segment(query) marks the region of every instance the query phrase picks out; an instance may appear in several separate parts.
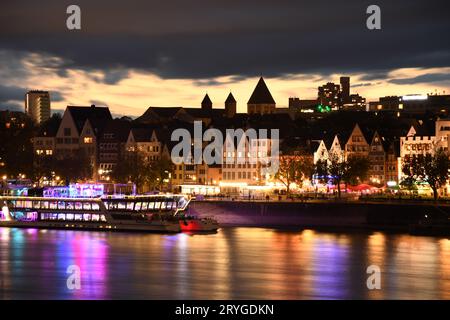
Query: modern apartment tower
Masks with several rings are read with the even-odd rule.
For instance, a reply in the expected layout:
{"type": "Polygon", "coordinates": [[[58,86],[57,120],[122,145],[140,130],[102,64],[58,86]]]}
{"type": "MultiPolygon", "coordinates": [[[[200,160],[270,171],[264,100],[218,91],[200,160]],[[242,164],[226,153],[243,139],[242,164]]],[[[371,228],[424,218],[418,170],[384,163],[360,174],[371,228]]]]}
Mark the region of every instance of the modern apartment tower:
{"type": "Polygon", "coordinates": [[[347,104],[351,102],[350,95],[350,77],[342,76],[341,78],[340,76],[341,94],[342,104],[347,104]]]}
{"type": "Polygon", "coordinates": [[[33,120],[34,122],[38,124],[43,122],[50,118],[51,109],[50,104],[50,95],[48,91],[32,90],[26,93],[25,98],[25,113],[29,115],[33,120]]]}

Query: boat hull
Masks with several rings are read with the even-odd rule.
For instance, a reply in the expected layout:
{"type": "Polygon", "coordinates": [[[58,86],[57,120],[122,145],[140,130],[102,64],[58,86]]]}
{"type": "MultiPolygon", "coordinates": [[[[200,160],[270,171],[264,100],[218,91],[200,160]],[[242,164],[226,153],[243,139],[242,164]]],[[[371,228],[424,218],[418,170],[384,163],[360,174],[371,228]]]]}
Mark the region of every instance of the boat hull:
{"type": "Polygon", "coordinates": [[[189,219],[185,220],[180,218],[179,223],[181,231],[190,232],[207,232],[216,231],[220,228],[217,222],[213,220],[193,219],[189,219]]]}
{"type": "Polygon", "coordinates": [[[167,233],[177,233],[181,231],[180,225],[175,223],[159,224],[151,224],[123,222],[105,223],[80,223],[61,221],[48,222],[38,221],[31,222],[27,221],[0,221],[0,227],[34,228],[45,229],[63,229],[82,230],[105,231],[129,231],[144,232],[167,233]]]}
{"type": "Polygon", "coordinates": [[[435,236],[444,237],[450,238],[450,225],[423,225],[417,224],[419,225],[411,225],[409,229],[409,233],[412,235],[435,236]]]}

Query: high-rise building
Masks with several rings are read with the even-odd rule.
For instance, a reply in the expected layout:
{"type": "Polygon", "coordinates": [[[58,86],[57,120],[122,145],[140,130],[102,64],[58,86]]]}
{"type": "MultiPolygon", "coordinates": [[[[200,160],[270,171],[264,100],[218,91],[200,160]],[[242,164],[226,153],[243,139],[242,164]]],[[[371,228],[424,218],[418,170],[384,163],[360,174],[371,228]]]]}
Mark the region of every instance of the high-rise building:
{"type": "Polygon", "coordinates": [[[335,110],[339,109],[342,105],[340,98],[340,86],[341,85],[330,82],[328,82],[328,83],[318,88],[318,100],[321,105],[330,107],[331,108],[335,110]]]}
{"type": "Polygon", "coordinates": [[[351,102],[350,95],[350,77],[342,76],[344,77],[340,77],[341,92],[341,96],[342,104],[347,104],[351,102]]]}
{"type": "Polygon", "coordinates": [[[35,123],[40,123],[45,121],[50,118],[51,109],[50,104],[50,95],[48,91],[33,90],[26,92],[25,99],[25,113],[31,117],[35,123]]]}
{"type": "Polygon", "coordinates": [[[276,104],[263,78],[261,77],[258,82],[247,104],[247,110],[248,114],[270,114],[275,112],[276,104]]]}

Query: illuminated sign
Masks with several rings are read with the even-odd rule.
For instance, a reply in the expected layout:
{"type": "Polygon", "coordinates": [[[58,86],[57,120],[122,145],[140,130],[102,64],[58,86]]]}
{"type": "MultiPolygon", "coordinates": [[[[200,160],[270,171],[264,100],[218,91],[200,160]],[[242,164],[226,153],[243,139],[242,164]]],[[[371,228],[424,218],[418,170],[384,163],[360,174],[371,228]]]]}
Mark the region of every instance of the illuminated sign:
{"type": "Polygon", "coordinates": [[[426,95],[406,95],[402,97],[403,101],[407,101],[422,100],[427,100],[428,98],[428,96],[426,95]]]}

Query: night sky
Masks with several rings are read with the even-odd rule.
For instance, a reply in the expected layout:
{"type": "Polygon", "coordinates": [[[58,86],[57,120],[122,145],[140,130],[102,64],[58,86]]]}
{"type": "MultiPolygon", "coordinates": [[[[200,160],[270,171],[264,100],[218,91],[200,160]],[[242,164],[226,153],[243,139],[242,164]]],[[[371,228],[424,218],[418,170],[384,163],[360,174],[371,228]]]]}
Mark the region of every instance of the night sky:
{"type": "Polygon", "coordinates": [[[27,89],[43,89],[52,91],[52,109],[61,110],[68,104],[87,105],[94,103],[109,105],[114,114],[140,115],[149,106],[198,106],[206,91],[210,95],[215,107],[222,107],[227,94],[232,91],[238,102],[238,109],[242,112],[259,76],[264,76],[278,106],[287,106],[288,97],[315,98],[318,85],[330,81],[337,82],[340,75],[352,76],[352,92],[361,94],[372,100],[384,95],[441,92],[450,92],[450,5],[449,1],[428,0],[364,1],[359,0],[333,1],[268,1],[264,0],[252,1],[217,0],[201,1],[174,0],[158,1],[3,1],[0,6],[0,109],[23,109],[23,95],[27,89]],[[366,7],[374,3],[381,7],[382,29],[373,31],[366,29],[366,7]],[[66,7],[74,3],[81,7],[81,31],[69,31],[66,27],[66,7]]]}

